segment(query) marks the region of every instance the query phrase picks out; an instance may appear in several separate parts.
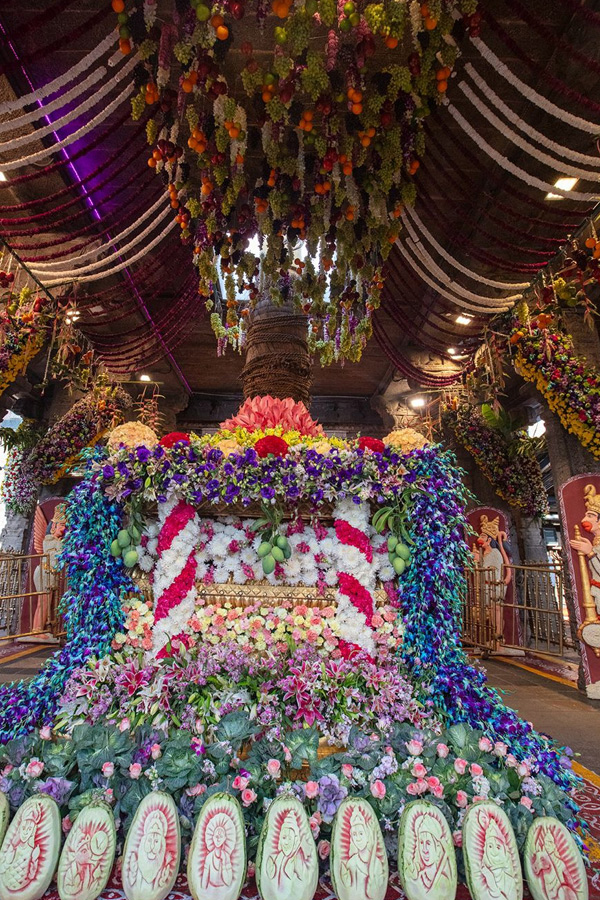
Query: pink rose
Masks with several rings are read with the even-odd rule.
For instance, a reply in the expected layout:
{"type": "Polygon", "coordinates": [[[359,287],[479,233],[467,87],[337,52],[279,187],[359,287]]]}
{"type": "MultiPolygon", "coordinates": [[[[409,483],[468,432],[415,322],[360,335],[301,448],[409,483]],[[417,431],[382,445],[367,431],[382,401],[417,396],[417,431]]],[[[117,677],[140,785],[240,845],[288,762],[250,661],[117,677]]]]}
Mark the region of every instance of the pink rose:
{"type": "Polygon", "coordinates": [[[114,764],[111,762],[105,762],[102,767],[102,775],[107,778],[113,777],[114,772],[114,764]]]}
{"type": "Polygon", "coordinates": [[[530,775],[530,768],[526,763],[522,762],[517,765],[517,772],[520,777],[524,778],[530,775]]]}
{"type": "Polygon", "coordinates": [[[190,788],[186,789],[186,794],[189,796],[194,797],[203,795],[207,791],[207,786],[199,783],[190,788]]]}
{"type": "Polygon", "coordinates": [[[417,795],[418,791],[417,790],[417,784],[416,782],[412,782],[407,785],[406,789],[409,794],[413,796],[417,795]]]}
{"type": "Polygon", "coordinates": [[[308,781],[305,785],[305,794],[308,799],[314,799],[319,793],[319,786],[317,782],[313,781],[308,781]]]}
{"type": "Polygon", "coordinates": [[[427,792],[428,788],[427,782],[423,779],[418,779],[416,783],[416,788],[417,794],[421,794],[427,792]]]}
{"type": "Polygon", "coordinates": [[[353,766],[349,764],[343,764],[342,767],[342,771],[343,775],[347,778],[352,778],[353,772],[353,766]]]}
{"type": "Polygon", "coordinates": [[[423,778],[427,773],[427,768],[421,763],[415,763],[411,770],[412,775],[416,778],[423,778]]]}
{"type": "Polygon", "coordinates": [[[324,860],[328,858],[330,854],[330,842],[326,840],[321,840],[318,845],[317,848],[320,859],[324,860]]]}
{"type": "Polygon", "coordinates": [[[506,756],[507,752],[508,752],[508,748],[507,744],[503,742],[497,741],[494,745],[494,752],[497,756],[502,757],[506,756]]]}
{"type": "Polygon", "coordinates": [[[65,835],[71,830],[73,823],[68,815],[62,819],[62,830],[65,835]]]}
{"type": "Polygon", "coordinates": [[[532,801],[530,797],[526,796],[521,796],[520,801],[521,805],[525,806],[528,810],[532,810],[532,801]]]}
{"type": "Polygon", "coordinates": [[[242,776],[238,775],[233,779],[232,787],[237,790],[243,791],[247,786],[249,782],[249,778],[242,776]]]}
{"type": "Polygon", "coordinates": [[[12,764],[8,763],[2,770],[2,775],[6,777],[7,776],[11,773],[14,767],[12,764]]]}
{"type": "Polygon", "coordinates": [[[156,760],[160,758],[162,754],[162,750],[161,749],[160,744],[156,743],[151,746],[151,755],[153,760],[156,760]]]}
{"type": "Polygon", "coordinates": [[[121,720],[121,721],[118,726],[120,732],[122,733],[125,731],[130,729],[130,724],[129,719],[126,717],[121,720]]]}
{"type": "Polygon", "coordinates": [[[456,795],[456,801],[457,805],[461,808],[465,808],[468,804],[468,797],[465,791],[459,790],[456,795]]]}
{"type": "Polygon", "coordinates": [[[32,778],[38,778],[44,770],[44,763],[37,758],[34,757],[28,764],[26,768],[26,776],[32,778]]]}
{"type": "Polygon", "coordinates": [[[318,838],[320,830],[320,816],[318,821],[315,816],[311,816],[309,820],[309,824],[313,838],[315,840],[318,838]]]}
{"type": "Polygon", "coordinates": [[[453,839],[454,846],[458,848],[462,847],[462,831],[459,830],[452,833],[454,834],[452,835],[453,839]]]}
{"type": "Polygon", "coordinates": [[[130,776],[134,781],[140,778],[142,772],[142,768],[141,764],[137,763],[132,763],[129,767],[129,772],[130,776]]]}
{"type": "Polygon", "coordinates": [[[461,775],[465,773],[468,765],[467,761],[461,757],[455,759],[454,764],[454,768],[457,774],[461,775]]]}
{"type": "Polygon", "coordinates": [[[518,766],[518,762],[516,758],[513,754],[509,753],[506,757],[506,765],[509,767],[515,768],[518,766]]]}
{"type": "Polygon", "coordinates": [[[483,752],[493,752],[494,746],[489,738],[483,736],[478,743],[479,749],[483,752]]]}
{"type": "Polygon", "coordinates": [[[267,769],[268,773],[271,777],[275,778],[279,777],[281,769],[281,764],[279,760],[271,758],[267,763],[267,769]]]}
{"type": "Polygon", "coordinates": [[[50,740],[52,736],[52,732],[50,726],[46,725],[41,728],[39,733],[42,740],[50,740]]]}
{"type": "Polygon", "coordinates": [[[371,793],[374,798],[379,800],[384,798],[386,794],[386,789],[385,785],[382,781],[378,779],[372,783],[370,789],[371,793]]]}
{"type": "Polygon", "coordinates": [[[437,756],[441,758],[445,758],[449,755],[449,750],[448,746],[443,743],[438,743],[436,748],[437,756]]]}
{"type": "Polygon", "coordinates": [[[292,759],[292,755],[290,749],[285,746],[283,747],[284,757],[286,763],[290,763],[292,759]]]}
{"type": "Polygon", "coordinates": [[[426,779],[426,781],[428,786],[430,790],[432,790],[440,785],[440,783],[439,779],[435,776],[431,776],[426,779]]]}
{"type": "Polygon", "coordinates": [[[444,789],[442,784],[441,783],[436,786],[432,788],[430,788],[431,792],[434,796],[438,798],[442,798],[444,794],[444,789]]]}
{"type": "Polygon", "coordinates": [[[114,800],[114,792],[112,788],[107,788],[104,792],[103,796],[104,796],[105,801],[110,804],[112,804],[114,800]]]}
{"type": "Polygon", "coordinates": [[[483,775],[483,770],[481,766],[479,764],[473,763],[470,767],[470,773],[473,777],[477,777],[483,775]]]}
{"type": "Polygon", "coordinates": [[[414,739],[406,743],[406,745],[409,754],[415,756],[419,756],[423,750],[423,746],[422,742],[414,739]]]}
{"type": "Polygon", "coordinates": [[[257,799],[257,795],[254,790],[249,788],[246,788],[242,791],[241,796],[242,802],[245,807],[249,806],[257,799]]]}

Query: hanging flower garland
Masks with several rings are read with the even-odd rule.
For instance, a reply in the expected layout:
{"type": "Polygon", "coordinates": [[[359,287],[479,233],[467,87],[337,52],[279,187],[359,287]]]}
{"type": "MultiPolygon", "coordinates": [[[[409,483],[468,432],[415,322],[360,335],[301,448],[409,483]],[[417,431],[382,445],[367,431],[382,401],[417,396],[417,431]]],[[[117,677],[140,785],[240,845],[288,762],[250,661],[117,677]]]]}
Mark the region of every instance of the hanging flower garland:
{"type": "Polygon", "coordinates": [[[515,370],[528,381],[533,383],[544,397],[550,409],[557,414],[564,428],[576,437],[596,458],[600,458],[600,373],[595,367],[589,366],[584,358],[577,355],[570,335],[558,330],[556,320],[550,316],[540,315],[525,327],[516,321],[510,340],[517,350],[513,361],[515,370]]]}
{"type": "Polygon", "coordinates": [[[39,486],[31,477],[26,467],[26,461],[30,451],[24,447],[15,446],[8,451],[6,461],[3,470],[0,485],[0,498],[11,513],[24,516],[28,515],[34,507],[38,498],[39,486]]]}
{"type": "Polygon", "coordinates": [[[30,288],[25,288],[16,295],[10,288],[14,281],[14,272],[10,273],[2,271],[0,275],[0,289],[4,288],[0,310],[0,393],[1,395],[18,376],[24,374],[28,365],[41,349],[47,335],[48,315],[50,308],[50,301],[44,296],[34,296],[30,288]]]}
{"type": "MultiPolygon", "coordinates": [[[[148,75],[133,101],[134,115],[161,103],[147,129],[152,150],[149,165],[168,178],[169,197],[184,240],[193,244],[201,291],[212,311],[211,324],[222,345],[242,346],[249,311],[265,293],[278,303],[291,298],[297,309],[309,316],[309,343],[326,364],[340,358],[358,359],[371,333],[371,313],[379,305],[383,262],[398,234],[401,206],[414,200],[413,178],[424,150],[422,123],[431,102],[443,97],[459,50],[451,35],[456,11],[475,13],[474,0],[438,0],[420,5],[364,3],[311,0],[296,3],[274,0],[270,9],[255,0],[226,0],[212,4],[196,0],[163,25],[159,44],[152,42],[153,15],[149,17],[150,38],[141,45],[148,75]],[[247,40],[242,43],[242,91],[233,87],[240,77],[239,59],[228,52],[240,20],[254,15],[265,34],[255,46],[247,40]],[[210,299],[221,278],[224,299],[210,299]],[[259,144],[264,164],[262,168],[253,149],[259,144]],[[179,92],[172,90],[174,73],[178,80],[179,92]],[[406,59],[397,48],[410,46],[406,59]]],[[[117,0],[121,26],[129,34],[129,19],[117,0]]]]}
{"type": "Polygon", "coordinates": [[[526,454],[510,454],[508,441],[499,430],[490,426],[485,420],[479,407],[466,403],[445,410],[444,419],[452,428],[457,439],[469,452],[498,495],[528,516],[536,517],[544,515],[547,511],[547,496],[543,483],[540,467],[536,457],[526,454]]]}

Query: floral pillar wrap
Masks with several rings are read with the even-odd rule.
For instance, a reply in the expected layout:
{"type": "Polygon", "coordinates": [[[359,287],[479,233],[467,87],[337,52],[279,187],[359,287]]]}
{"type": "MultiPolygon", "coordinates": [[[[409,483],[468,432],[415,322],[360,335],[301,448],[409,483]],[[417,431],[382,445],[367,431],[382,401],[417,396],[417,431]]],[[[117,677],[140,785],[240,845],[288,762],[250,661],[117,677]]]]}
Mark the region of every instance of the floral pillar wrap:
{"type": "Polygon", "coordinates": [[[200,522],[195,509],[174,494],[167,502],[159,504],[159,518],[160,530],[157,549],[158,558],[153,585],[155,608],[155,622],[153,634],[153,650],[155,654],[162,650],[169,639],[178,635],[186,621],[193,614],[196,591],[195,587],[197,564],[195,553],[200,537],[200,522]]]}
{"type": "Polygon", "coordinates": [[[375,646],[372,631],[372,621],[375,610],[376,568],[373,564],[373,550],[369,534],[370,510],[368,504],[362,502],[356,503],[352,500],[343,500],[334,507],[334,523],[337,540],[337,557],[336,561],[338,582],[337,613],[341,633],[347,642],[373,655],[375,651],[375,646]]]}

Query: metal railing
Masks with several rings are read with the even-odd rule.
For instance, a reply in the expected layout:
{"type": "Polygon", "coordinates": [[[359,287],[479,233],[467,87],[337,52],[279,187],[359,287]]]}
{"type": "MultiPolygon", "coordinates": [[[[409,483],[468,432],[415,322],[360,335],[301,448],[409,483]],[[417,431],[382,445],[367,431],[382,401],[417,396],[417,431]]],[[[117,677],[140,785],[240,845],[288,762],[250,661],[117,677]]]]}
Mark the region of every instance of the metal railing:
{"type": "Polygon", "coordinates": [[[59,601],[64,591],[64,576],[52,568],[50,557],[46,554],[0,554],[0,641],[24,638],[33,638],[37,635],[50,635],[56,638],[61,632],[61,622],[58,610],[59,601]]]}
{"type": "Polygon", "coordinates": [[[485,655],[502,647],[540,652],[561,657],[566,647],[572,648],[568,613],[566,604],[564,572],[561,562],[503,566],[501,581],[496,570],[476,567],[466,571],[466,587],[462,609],[463,643],[472,649],[482,651],[485,655]],[[508,602],[504,578],[509,571],[511,576],[512,590],[508,602]]]}

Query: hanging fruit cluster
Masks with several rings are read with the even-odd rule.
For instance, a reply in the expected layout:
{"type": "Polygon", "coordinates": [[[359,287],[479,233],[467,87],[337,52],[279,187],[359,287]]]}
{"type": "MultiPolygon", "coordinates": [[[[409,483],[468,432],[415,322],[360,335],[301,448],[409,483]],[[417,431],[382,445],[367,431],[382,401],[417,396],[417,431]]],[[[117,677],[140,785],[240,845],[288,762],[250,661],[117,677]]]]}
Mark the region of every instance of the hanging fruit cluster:
{"type": "Polygon", "coordinates": [[[292,554],[291,548],[288,539],[283,535],[271,531],[259,545],[257,553],[262,563],[263,572],[267,575],[274,573],[276,563],[282,563],[290,558],[292,554]]]}
{"type": "MultiPolygon", "coordinates": [[[[147,129],[152,151],[148,164],[176,189],[183,240],[192,240],[200,294],[206,297],[220,348],[243,345],[249,308],[267,293],[276,303],[290,300],[309,317],[309,342],[325,364],[341,358],[358,359],[371,333],[371,314],[379,306],[383,264],[399,232],[398,210],[415,200],[414,180],[424,149],[423,120],[445,93],[459,49],[451,33],[461,28],[460,15],[474,17],[477,0],[433,0],[420,6],[364,0],[275,0],[269,5],[261,0],[191,0],[164,4],[162,33],[155,38],[154,24],[142,44],[144,71],[136,75],[139,92],[132,104],[137,116],[150,104],[153,116],[147,129]],[[295,261],[299,256],[307,263],[299,274],[295,261]],[[261,28],[243,24],[251,16],[261,28]]],[[[113,0],[113,7],[121,17],[123,0],[113,0]]]]}
{"type": "Polygon", "coordinates": [[[121,529],[118,534],[116,539],[111,542],[111,553],[113,557],[117,558],[121,557],[126,568],[132,568],[137,564],[139,557],[136,547],[141,543],[141,532],[138,526],[132,523],[125,529],[121,529]]]}

